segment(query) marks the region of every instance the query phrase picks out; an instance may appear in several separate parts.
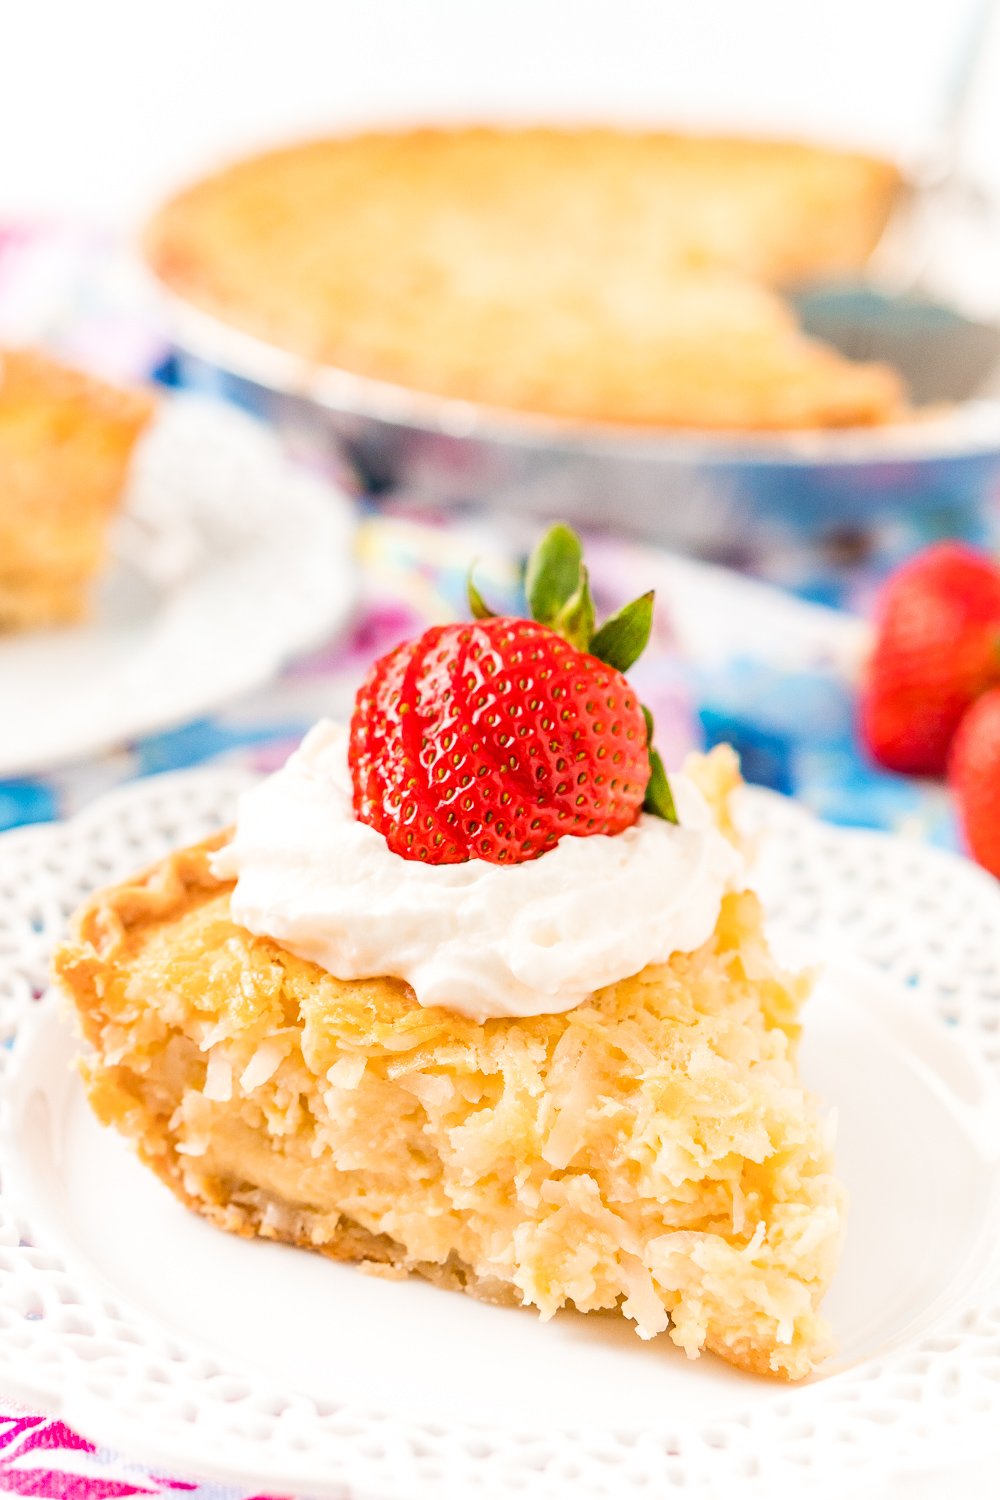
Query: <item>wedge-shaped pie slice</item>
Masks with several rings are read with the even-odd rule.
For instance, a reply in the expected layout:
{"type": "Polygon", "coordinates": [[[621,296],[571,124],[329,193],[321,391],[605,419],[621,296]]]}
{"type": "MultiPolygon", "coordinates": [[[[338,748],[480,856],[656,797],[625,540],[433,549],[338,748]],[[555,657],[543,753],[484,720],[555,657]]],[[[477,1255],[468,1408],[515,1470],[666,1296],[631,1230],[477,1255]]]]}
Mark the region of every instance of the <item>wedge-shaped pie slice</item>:
{"type": "MultiPolygon", "coordinates": [[[[832,1174],[829,1132],[795,1071],[798,1013],[809,981],[781,973],[769,952],[755,895],[727,893],[712,937],[697,950],[645,969],[561,1014],[473,1021],[451,1010],[419,1006],[406,982],[383,978],[345,982],[233,922],[229,884],[213,876],[210,853],[225,837],[176,853],[144,874],[91,900],[55,961],[58,977],[77,1008],[90,1051],[83,1066],[91,1101],[101,1120],[115,1125],[183,1202],[226,1230],[290,1242],[388,1274],[414,1273],[491,1300],[531,1304],[546,1318],[568,1304],[582,1311],[619,1308],[643,1338],[665,1332],[692,1356],[707,1348],[747,1370],[792,1379],[806,1375],[827,1349],[827,1328],[816,1310],[833,1272],[841,1233],[842,1193],[832,1174]]],[[[738,775],[730,752],[718,752],[688,767],[727,833],[726,798],[738,775]]]]}
{"type": "Polygon", "coordinates": [[[80,618],[85,613],[88,588],[104,561],[108,526],[120,503],[133,446],[153,412],[153,402],[140,392],[119,390],[27,349],[0,350],[0,630],[60,624],[80,618]]]}

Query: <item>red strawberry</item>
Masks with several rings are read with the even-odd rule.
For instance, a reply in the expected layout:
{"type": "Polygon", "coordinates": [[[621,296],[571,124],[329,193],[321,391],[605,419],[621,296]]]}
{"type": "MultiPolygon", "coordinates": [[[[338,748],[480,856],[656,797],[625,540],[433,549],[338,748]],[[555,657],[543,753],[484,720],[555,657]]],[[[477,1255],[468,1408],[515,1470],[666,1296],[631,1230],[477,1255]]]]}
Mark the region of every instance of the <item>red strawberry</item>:
{"type": "Polygon", "coordinates": [[[965,716],[955,737],[949,762],[949,776],[969,849],[977,861],[1000,879],[1000,688],[993,688],[977,700],[965,716]]]}
{"type": "Polygon", "coordinates": [[[880,600],[876,639],[861,700],[861,730],[874,758],[891,769],[912,774],[943,774],[949,748],[961,718],[975,698],[1000,679],[1000,566],[961,543],[942,543],[927,550],[902,567],[889,581],[880,600]]]}
{"type": "Polygon", "coordinates": [[[350,755],[356,817],[382,833],[390,847],[401,856],[440,865],[474,859],[513,864],[543,855],[565,835],[617,834],[635,822],[644,803],[664,817],[674,817],[668,786],[641,704],[617,664],[630,665],[645,644],[651,623],[652,595],[642,596],[593,634],[593,612],[577,539],[562,526],[548,534],[529,566],[529,601],[548,622],[491,617],[474,589],[469,589],[477,621],[433,628],[376,662],[359,692],[351,724],[350,755]]]}
{"type": "Polygon", "coordinates": [[[407,669],[413,658],[418,642],[408,640],[376,661],[357,694],[351,733],[351,752],[355,807],[377,803],[383,799],[384,793],[376,774],[381,764],[383,748],[387,737],[398,735],[400,731],[400,712],[407,669]]]}

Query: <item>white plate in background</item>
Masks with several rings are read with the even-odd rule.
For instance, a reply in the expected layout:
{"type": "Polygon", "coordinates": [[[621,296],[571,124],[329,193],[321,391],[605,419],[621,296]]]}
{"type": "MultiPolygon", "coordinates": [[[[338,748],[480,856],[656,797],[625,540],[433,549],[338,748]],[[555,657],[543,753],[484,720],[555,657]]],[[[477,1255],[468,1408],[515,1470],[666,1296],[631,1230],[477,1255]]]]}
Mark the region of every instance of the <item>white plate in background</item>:
{"type": "Polygon", "coordinates": [[[30,774],[85,757],[198,716],[265,683],[288,661],[329,637],[348,620],[356,595],[356,571],[352,555],[353,515],[350,500],[333,486],[289,464],[276,439],[260,423],[222,402],[169,394],[137,448],[122,514],[113,533],[110,564],[98,586],[90,619],[58,630],[0,634],[0,777],[30,774]]]}

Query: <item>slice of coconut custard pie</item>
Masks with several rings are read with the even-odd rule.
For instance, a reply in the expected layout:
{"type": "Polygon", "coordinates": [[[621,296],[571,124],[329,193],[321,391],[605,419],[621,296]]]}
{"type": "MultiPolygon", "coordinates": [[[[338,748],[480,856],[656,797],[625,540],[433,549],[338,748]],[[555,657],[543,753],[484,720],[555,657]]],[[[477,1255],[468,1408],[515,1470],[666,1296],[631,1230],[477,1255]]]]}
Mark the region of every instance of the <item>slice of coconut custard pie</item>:
{"type": "Polygon", "coordinates": [[[646,1340],[664,1332],[692,1357],[707,1349],[747,1370],[792,1380],[807,1375],[829,1346],[819,1305],[836,1266],[844,1199],[833,1173],[828,1123],[797,1077],[796,1046],[808,978],[782,972],[770,953],[728,810],[739,776],[733,752],[721,747],[668,778],[653,744],[653,725],[625,675],[649,638],[653,599],[648,593],[596,628],[578,539],[557,525],[533,553],[525,580],[531,620],[493,616],[471,583],[472,622],[435,627],[378,660],[360,689],[349,728],[321,721],[283,768],[243,797],[235,827],[91,898],[54,963],[89,1044],[81,1067],[97,1117],[117,1127],[181,1201],[225,1230],[290,1242],[392,1277],[413,1273],[491,1301],[534,1306],[545,1319],[563,1307],[619,1310],[646,1340]]]}

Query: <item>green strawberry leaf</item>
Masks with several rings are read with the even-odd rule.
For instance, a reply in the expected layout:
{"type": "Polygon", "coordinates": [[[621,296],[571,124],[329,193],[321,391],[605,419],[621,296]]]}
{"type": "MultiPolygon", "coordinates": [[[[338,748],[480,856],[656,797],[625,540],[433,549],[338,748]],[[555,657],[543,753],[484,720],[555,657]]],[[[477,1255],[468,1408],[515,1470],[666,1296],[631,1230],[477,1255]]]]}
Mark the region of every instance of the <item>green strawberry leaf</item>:
{"type": "Polygon", "coordinates": [[[625,606],[607,619],[590,641],[589,653],[620,672],[626,672],[638,659],[648,643],[652,629],[654,593],[649,591],[625,606]]]}
{"type": "Polygon", "coordinates": [[[468,573],[466,581],[467,596],[470,610],[475,620],[483,620],[497,617],[494,612],[488,607],[473,580],[474,563],[468,573]]]}
{"type": "Polygon", "coordinates": [[[581,564],[579,570],[579,583],[551,623],[552,629],[571,644],[584,652],[588,651],[594,631],[595,615],[587,568],[581,564]]]}
{"type": "Polygon", "coordinates": [[[580,587],[582,563],[582,545],[575,533],[563,523],[556,523],[542,538],[529,557],[525,579],[525,591],[532,618],[540,623],[550,625],[580,587]]]}
{"type": "Polygon", "coordinates": [[[679,821],[669,782],[659,753],[651,747],[649,753],[651,772],[647,787],[643,806],[644,810],[676,825],[679,821]]]}
{"type": "Polygon", "coordinates": [[[677,825],[679,821],[669,782],[660,755],[653,747],[654,723],[653,716],[645,705],[640,705],[647,727],[647,740],[650,764],[650,776],[643,805],[643,810],[677,825]]]}

